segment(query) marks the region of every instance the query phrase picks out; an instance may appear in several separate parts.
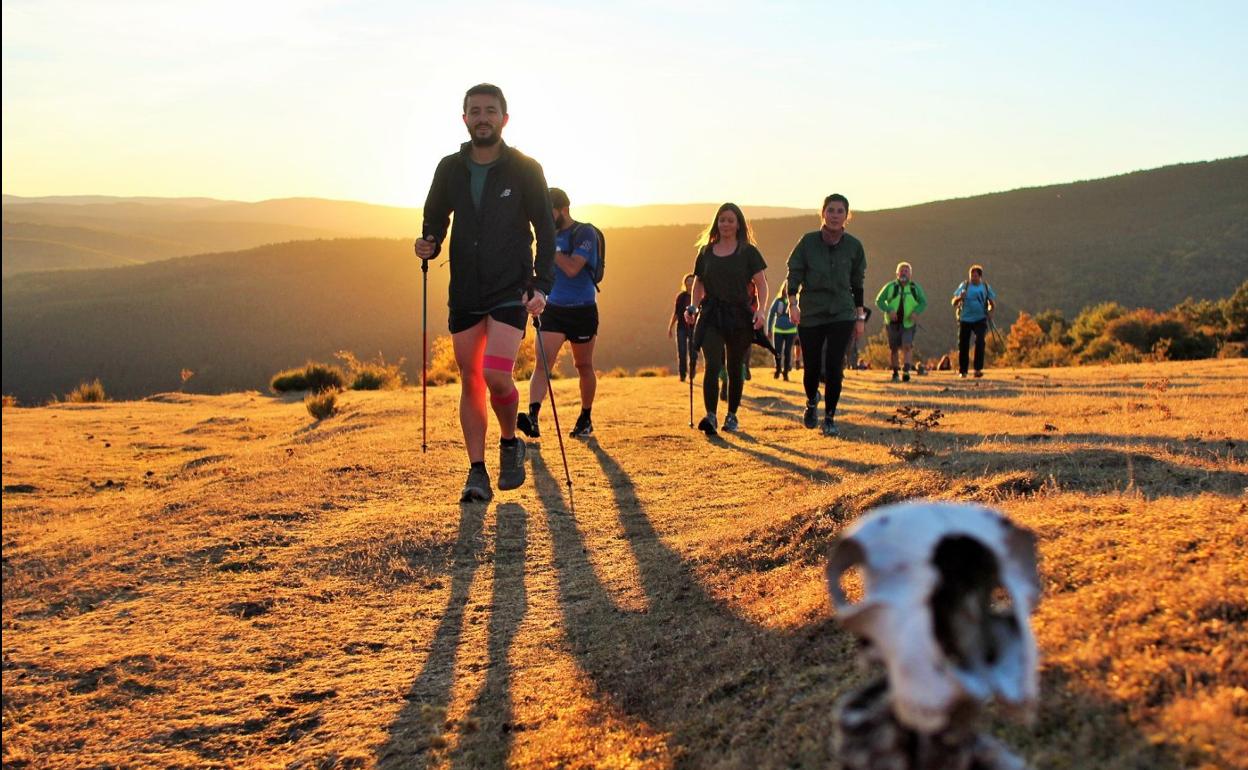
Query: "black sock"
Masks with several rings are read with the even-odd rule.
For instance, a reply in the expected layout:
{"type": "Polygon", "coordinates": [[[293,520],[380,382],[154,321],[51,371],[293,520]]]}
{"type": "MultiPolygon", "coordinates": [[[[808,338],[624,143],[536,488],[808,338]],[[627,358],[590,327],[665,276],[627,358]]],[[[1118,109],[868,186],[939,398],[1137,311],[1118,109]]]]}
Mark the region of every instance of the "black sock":
{"type": "Polygon", "coordinates": [[[470,469],[478,469],[484,471],[486,470],[486,466],[484,461],[479,461],[477,462],[472,462],[470,465],[470,469]]]}
{"type": "Polygon", "coordinates": [[[590,408],[582,408],[581,413],[581,418],[586,419],[591,419],[591,413],[592,407],[590,408]]]}
{"type": "Polygon", "coordinates": [[[513,436],[513,437],[509,439],[505,438],[500,438],[500,446],[510,447],[515,446],[519,440],[518,437],[513,436]]]}
{"type": "Polygon", "coordinates": [[[536,419],[540,410],[542,403],[540,402],[529,403],[529,413],[531,418],[536,419]]]}

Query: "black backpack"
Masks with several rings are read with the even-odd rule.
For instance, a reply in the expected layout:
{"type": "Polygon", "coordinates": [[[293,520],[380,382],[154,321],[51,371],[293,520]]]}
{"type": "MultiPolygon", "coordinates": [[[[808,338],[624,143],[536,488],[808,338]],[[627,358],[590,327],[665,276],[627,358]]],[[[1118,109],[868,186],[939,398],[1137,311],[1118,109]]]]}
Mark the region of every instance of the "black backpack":
{"type": "Polygon", "coordinates": [[[574,250],[580,228],[586,227],[591,228],[597,239],[597,262],[591,271],[591,278],[597,290],[601,291],[600,283],[603,279],[605,270],[605,237],[600,229],[591,223],[581,223],[573,221],[570,242],[574,250]]]}

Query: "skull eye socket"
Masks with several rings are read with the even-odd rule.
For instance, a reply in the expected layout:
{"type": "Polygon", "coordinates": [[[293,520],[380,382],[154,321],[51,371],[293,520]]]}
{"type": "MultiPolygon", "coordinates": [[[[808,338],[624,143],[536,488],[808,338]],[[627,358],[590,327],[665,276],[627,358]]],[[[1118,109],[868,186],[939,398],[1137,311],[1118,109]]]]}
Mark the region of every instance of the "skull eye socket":
{"type": "Polygon", "coordinates": [[[1011,605],[1009,594],[1001,584],[997,562],[993,554],[975,539],[963,535],[941,539],[932,559],[940,577],[938,586],[930,598],[935,636],[946,656],[964,669],[996,664],[1000,652],[994,626],[996,619],[1008,615],[1011,605]]]}
{"type": "Polygon", "coordinates": [[[843,570],[839,577],[839,584],[848,605],[856,605],[861,601],[864,595],[864,574],[861,563],[856,563],[843,570]]]}

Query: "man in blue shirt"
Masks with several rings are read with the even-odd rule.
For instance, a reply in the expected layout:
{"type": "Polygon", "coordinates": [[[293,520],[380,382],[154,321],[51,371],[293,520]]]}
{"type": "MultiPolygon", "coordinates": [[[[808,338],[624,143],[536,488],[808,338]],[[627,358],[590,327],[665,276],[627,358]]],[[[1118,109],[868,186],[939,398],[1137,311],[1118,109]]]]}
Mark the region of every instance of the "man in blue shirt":
{"type": "MultiPolygon", "coordinates": [[[[555,279],[542,316],[540,332],[534,345],[541,345],[547,362],[555,362],[565,340],[571,343],[574,364],[579,378],[582,409],[570,437],[588,438],[593,432],[591,412],[596,389],[596,375],[592,359],[599,322],[596,287],[593,276],[600,257],[597,231],[591,226],[578,224],[570,217],[570,200],[565,191],[552,187],[549,192],[556,232],[555,279]]],[[[529,411],[518,414],[517,427],[529,437],[539,437],[538,413],[549,386],[541,361],[542,352],[535,350],[537,361],[530,384],[529,411]]]]}
{"type": "Polygon", "coordinates": [[[966,378],[968,370],[968,355],[971,335],[975,335],[974,370],[974,377],[979,378],[983,376],[984,356],[987,331],[996,298],[995,292],[983,279],[983,267],[977,264],[970,267],[967,281],[961,282],[950,301],[957,309],[959,321],[959,378],[966,378]]]}

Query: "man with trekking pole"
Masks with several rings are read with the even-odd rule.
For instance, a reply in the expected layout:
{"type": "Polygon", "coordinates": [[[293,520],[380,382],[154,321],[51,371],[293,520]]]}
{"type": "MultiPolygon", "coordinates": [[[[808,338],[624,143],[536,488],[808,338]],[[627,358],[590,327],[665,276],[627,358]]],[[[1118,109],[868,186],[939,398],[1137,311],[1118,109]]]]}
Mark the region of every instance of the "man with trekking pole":
{"type": "Polygon", "coordinates": [[[974,378],[981,378],[983,373],[986,339],[996,301],[995,290],[983,279],[984,268],[976,263],[968,270],[968,280],[959,284],[951,299],[959,324],[959,377],[965,379],[968,373],[969,353],[971,338],[975,337],[974,352],[974,378]]]}
{"type": "MultiPolygon", "coordinates": [[[[570,214],[570,198],[561,188],[551,188],[549,192],[556,231],[555,278],[534,344],[538,359],[556,363],[564,341],[569,342],[578,377],[582,411],[569,435],[574,438],[587,438],[593,435],[592,410],[597,381],[593,358],[599,323],[595,274],[602,258],[598,230],[590,224],[574,222],[570,214]]],[[[528,411],[518,413],[517,428],[531,438],[541,437],[538,416],[544,399],[550,387],[548,366],[537,366],[530,381],[528,411]]]]}
{"type": "Polygon", "coordinates": [[[423,210],[422,238],[414,246],[417,257],[427,261],[438,256],[454,212],[450,248],[449,325],[455,359],[461,375],[460,421],[471,466],[460,497],[461,502],[486,502],[494,494],[485,462],[486,402],[487,395],[500,429],[499,490],[511,490],[524,484],[526,445],[515,433],[519,394],[511,372],[530,315],[541,315],[553,282],[555,234],[545,177],[540,164],[502,142],[502,130],[508,121],[506,100],[499,87],[481,83],[467,90],[463,102],[463,120],[471,139],[438,164],[423,210]],[[536,233],[536,257],[532,250],[536,233]]]}

